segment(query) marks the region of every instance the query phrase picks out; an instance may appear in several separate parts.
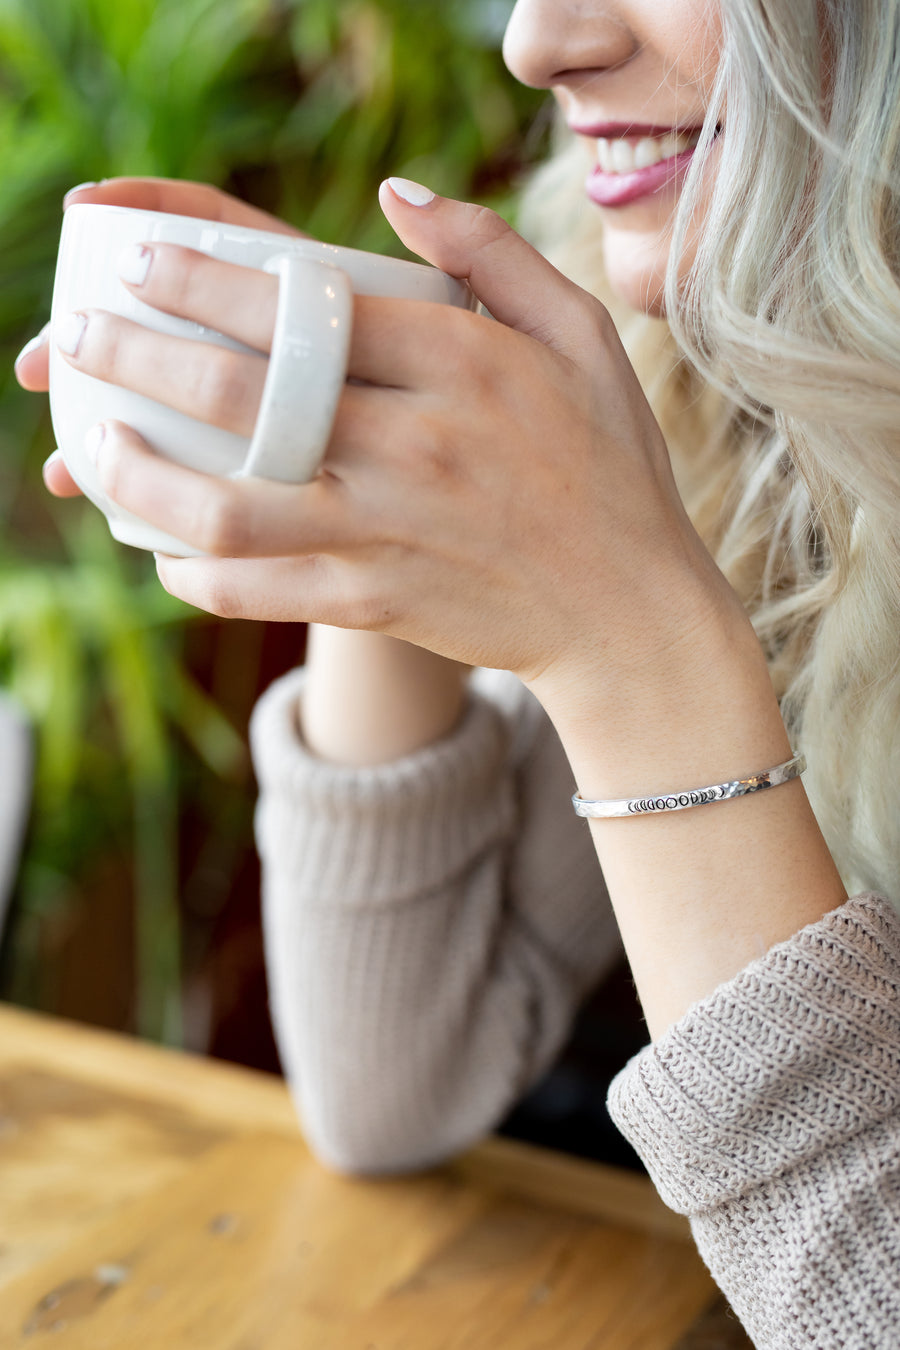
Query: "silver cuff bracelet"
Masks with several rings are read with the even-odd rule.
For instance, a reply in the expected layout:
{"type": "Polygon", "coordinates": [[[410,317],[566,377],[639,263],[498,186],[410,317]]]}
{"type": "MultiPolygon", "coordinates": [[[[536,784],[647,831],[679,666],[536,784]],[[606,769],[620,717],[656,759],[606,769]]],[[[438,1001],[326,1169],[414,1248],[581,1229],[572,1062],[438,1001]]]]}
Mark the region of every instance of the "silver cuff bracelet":
{"type": "Polygon", "coordinates": [[[662,795],[628,799],[587,801],[577,794],[572,799],[576,815],[596,819],[613,818],[678,811],[709,803],[736,798],[781,785],[800,776],[806,770],[806,760],[804,755],[795,752],[792,758],[772,768],[746,778],[662,795]]]}

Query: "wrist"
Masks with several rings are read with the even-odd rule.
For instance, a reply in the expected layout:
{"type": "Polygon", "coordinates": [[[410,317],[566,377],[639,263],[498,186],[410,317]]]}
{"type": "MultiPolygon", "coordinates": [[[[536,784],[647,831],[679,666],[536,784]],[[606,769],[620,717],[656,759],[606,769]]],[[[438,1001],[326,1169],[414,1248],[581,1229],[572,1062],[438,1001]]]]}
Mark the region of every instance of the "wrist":
{"type": "Polygon", "coordinates": [[[792,752],[762,649],[747,616],[729,590],[726,604],[717,596],[700,595],[684,608],[677,607],[633,625],[629,644],[617,643],[615,651],[599,635],[588,657],[575,653],[529,684],[554,723],[569,756],[580,793],[587,798],[621,797],[666,792],[748,775],[788,758],[792,752]]]}
{"type": "MultiPolygon", "coordinates": [[[[689,809],[583,822],[591,832],[650,1031],[655,1038],[692,1006],[768,949],[843,902],[846,893],[799,779],[773,789],[689,809]]],[[[743,612],[729,609],[724,615],[698,614],[686,641],[652,651],[635,647],[632,664],[617,664],[614,682],[600,657],[594,669],[572,666],[572,678],[536,688],[559,732],[573,769],[578,793],[588,799],[660,797],[760,773],[790,758],[791,750],[761,646],[743,612]]]]}
{"type": "MultiPolygon", "coordinates": [[[[625,622],[617,625],[616,641],[603,632],[585,657],[574,642],[565,662],[547,668],[530,685],[555,724],[570,760],[578,793],[589,800],[673,796],[696,787],[752,776],[788,760],[791,749],[763,652],[744,610],[710,561],[703,586],[688,587],[666,604],[638,607],[625,642],[625,622]]],[[[840,904],[846,893],[799,779],[773,789],[690,809],[584,822],[590,830],[650,1031],[654,1037],[755,958],[840,904]]]]}
{"type": "Polygon", "coordinates": [[[300,729],[308,749],[322,760],[354,767],[373,766],[398,760],[448,736],[459,721],[465,701],[468,667],[382,634],[317,626],[311,626],[307,666],[307,681],[300,710],[300,729]]]}

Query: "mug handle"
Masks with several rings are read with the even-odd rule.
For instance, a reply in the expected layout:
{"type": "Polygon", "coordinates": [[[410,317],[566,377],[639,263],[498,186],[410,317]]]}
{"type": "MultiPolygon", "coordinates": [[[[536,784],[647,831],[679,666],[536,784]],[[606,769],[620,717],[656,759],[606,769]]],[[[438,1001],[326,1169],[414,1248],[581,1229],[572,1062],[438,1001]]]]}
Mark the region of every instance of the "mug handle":
{"type": "Polygon", "coordinates": [[[316,477],[326,450],[337,406],[346,379],[353,311],[353,291],[347,274],[330,263],[287,253],[269,259],[263,270],[279,275],[280,287],[271,354],[259,412],[247,456],[238,476],[254,476],[291,483],[305,483],[316,477]]]}

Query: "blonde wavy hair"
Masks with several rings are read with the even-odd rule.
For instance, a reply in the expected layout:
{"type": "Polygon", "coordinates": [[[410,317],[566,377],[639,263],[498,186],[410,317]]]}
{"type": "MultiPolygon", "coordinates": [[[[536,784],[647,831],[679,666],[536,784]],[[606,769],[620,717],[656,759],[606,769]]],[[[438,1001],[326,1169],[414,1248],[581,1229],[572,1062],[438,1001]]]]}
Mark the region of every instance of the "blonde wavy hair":
{"type": "Polygon", "coordinates": [[[666,288],[666,323],[623,312],[607,291],[597,210],[584,202],[584,146],[564,142],[526,190],[522,219],[525,230],[560,269],[608,303],[667,438],[679,486],[696,526],[748,611],[764,647],[789,733],[808,755],[807,791],[849,891],[876,889],[900,903],[900,0],[724,0],[724,46],[700,150],[682,193],[666,288]],[[679,252],[698,207],[699,170],[718,126],[722,127],[715,183],[692,269],[679,283],[679,252]]]}

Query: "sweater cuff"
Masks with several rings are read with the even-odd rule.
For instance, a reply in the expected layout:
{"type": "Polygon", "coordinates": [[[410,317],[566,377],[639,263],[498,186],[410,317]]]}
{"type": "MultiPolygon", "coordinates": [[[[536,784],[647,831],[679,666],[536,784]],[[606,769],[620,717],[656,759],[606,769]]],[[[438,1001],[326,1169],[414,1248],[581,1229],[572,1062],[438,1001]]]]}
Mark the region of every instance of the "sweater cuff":
{"type": "Polygon", "coordinates": [[[297,669],[274,683],[257,705],[251,723],[251,746],[262,798],[257,812],[257,835],[261,855],[279,853],[278,872],[294,878],[296,900],[357,907],[402,902],[444,885],[490,847],[513,836],[515,814],[512,775],[508,770],[509,731],[502,713],[484,698],[472,693],[460,722],[447,738],[390,764],[362,768],[334,765],[309,753],[299,731],[298,706],[306,672],[297,669]]]}
{"type": "Polygon", "coordinates": [[[617,1125],[642,1158],[665,1202],[691,1216],[743,1195],[900,1110],[900,918],[888,899],[863,893],[768,952],[691,1009],[655,1043],[636,1056],[610,1085],[609,1109],[617,1125]]]}

